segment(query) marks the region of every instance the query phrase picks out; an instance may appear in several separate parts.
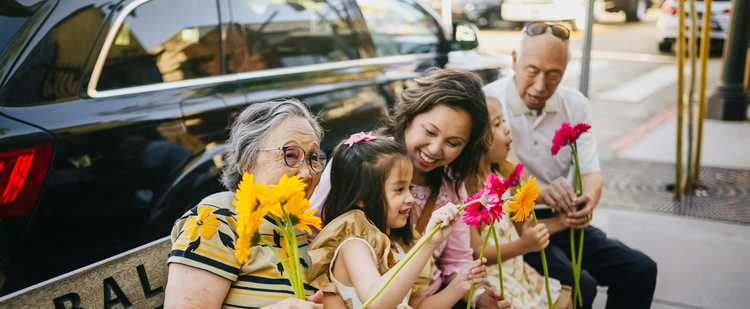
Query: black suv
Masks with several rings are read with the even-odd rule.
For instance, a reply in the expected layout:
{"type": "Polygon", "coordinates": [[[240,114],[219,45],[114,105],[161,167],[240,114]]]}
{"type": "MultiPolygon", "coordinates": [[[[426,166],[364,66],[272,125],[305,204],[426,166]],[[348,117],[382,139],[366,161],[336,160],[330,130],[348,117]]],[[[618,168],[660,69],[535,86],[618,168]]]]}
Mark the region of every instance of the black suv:
{"type": "Polygon", "coordinates": [[[258,101],[288,97],[300,98],[319,116],[327,134],[322,146],[326,151],[346,135],[378,126],[378,118],[393,104],[395,95],[427,68],[434,66],[477,71],[488,81],[496,79],[504,64],[478,55],[475,26],[460,22],[449,28],[441,24],[435,12],[411,0],[0,0],[0,283],[3,295],[89,264],[169,234],[174,220],[205,196],[223,189],[217,180],[228,135],[228,125],[243,107],[258,101]]]}

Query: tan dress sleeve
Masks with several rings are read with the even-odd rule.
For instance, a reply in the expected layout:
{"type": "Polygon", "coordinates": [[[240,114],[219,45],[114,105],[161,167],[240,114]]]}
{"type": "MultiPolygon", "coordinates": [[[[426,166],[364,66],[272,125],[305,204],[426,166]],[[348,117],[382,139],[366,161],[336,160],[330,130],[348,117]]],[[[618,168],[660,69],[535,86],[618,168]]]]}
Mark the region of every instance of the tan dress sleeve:
{"type": "Polygon", "coordinates": [[[377,267],[380,274],[384,274],[396,263],[390,248],[391,244],[389,238],[367,219],[363,211],[359,210],[352,210],[340,216],[325,226],[320,232],[310,246],[308,252],[312,261],[312,269],[310,273],[310,285],[325,292],[340,294],[337,290],[329,275],[330,266],[336,250],[341,243],[347,239],[354,237],[363,239],[372,246],[375,252],[377,267]]]}

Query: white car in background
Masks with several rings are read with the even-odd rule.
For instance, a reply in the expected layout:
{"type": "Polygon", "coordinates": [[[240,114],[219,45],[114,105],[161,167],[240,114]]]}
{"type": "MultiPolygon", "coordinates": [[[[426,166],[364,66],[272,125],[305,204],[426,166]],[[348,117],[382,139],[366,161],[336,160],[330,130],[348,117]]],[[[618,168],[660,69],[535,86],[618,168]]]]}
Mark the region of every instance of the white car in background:
{"type": "MultiPolygon", "coordinates": [[[[523,22],[544,21],[562,21],[570,23],[574,30],[582,29],[585,25],[586,7],[586,1],[582,0],[506,0],[502,3],[501,10],[502,19],[509,21],[523,22]]],[[[647,9],[652,5],[652,0],[595,0],[594,7],[594,14],[595,20],[602,12],[615,12],[624,11],[626,16],[626,21],[640,21],[645,14],[647,9]]]]}
{"type": "MultiPolygon", "coordinates": [[[[678,2],[673,0],[668,0],[663,3],[661,13],[657,22],[657,33],[656,38],[660,52],[671,52],[677,36],[678,22],[677,10],[678,2]]],[[[713,0],[711,11],[711,28],[710,32],[711,48],[712,52],[723,48],[724,41],[727,37],[732,6],[731,0],[713,0]]],[[[698,38],[702,36],[701,30],[703,23],[703,16],[705,9],[705,3],[699,0],[695,3],[697,15],[698,27],[698,38]]],[[[689,37],[690,33],[688,29],[690,24],[689,9],[689,3],[685,2],[685,21],[686,29],[685,36],[689,37]]]]}

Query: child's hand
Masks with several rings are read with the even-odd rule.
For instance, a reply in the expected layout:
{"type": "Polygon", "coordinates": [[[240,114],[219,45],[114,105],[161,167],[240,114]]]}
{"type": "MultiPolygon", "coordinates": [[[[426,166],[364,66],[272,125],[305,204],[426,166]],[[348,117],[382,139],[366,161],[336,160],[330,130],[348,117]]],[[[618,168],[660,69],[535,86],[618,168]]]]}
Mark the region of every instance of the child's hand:
{"type": "Polygon", "coordinates": [[[537,252],[542,250],[546,248],[549,244],[549,238],[550,236],[545,224],[541,223],[535,226],[533,224],[533,218],[529,217],[524,223],[522,232],[520,240],[523,247],[527,252],[537,252]]]}
{"type": "Polygon", "coordinates": [[[458,206],[450,203],[433,212],[425,231],[425,235],[431,232],[434,227],[442,222],[441,228],[428,240],[434,245],[439,245],[446,239],[453,229],[453,225],[459,217],[458,212],[458,206]]]}
{"type": "Polygon", "coordinates": [[[491,288],[489,288],[483,293],[478,297],[476,304],[476,309],[513,309],[512,300],[506,295],[504,300],[500,300],[501,295],[499,291],[491,288]]]}
{"type": "Polygon", "coordinates": [[[484,257],[482,260],[476,260],[463,266],[449,285],[453,289],[460,295],[467,294],[470,290],[472,284],[476,284],[479,288],[484,285],[484,279],[486,275],[486,266],[483,264],[487,261],[484,257]]]}

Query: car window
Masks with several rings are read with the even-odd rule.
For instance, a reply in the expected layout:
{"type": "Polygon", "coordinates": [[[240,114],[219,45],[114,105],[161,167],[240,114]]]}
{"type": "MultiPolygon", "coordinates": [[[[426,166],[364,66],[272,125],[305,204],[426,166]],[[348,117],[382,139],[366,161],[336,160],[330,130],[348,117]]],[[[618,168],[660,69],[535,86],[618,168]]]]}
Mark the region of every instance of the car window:
{"type": "Polygon", "coordinates": [[[217,6],[216,1],[204,0],[153,0],[137,7],[125,18],[123,23],[117,31],[106,57],[97,86],[97,90],[106,90],[179,81],[221,75],[220,43],[221,39],[217,6]]]}
{"type": "Polygon", "coordinates": [[[12,1],[0,1],[0,29],[3,29],[0,32],[0,55],[10,42],[10,41],[25,23],[38,9],[45,1],[26,1],[23,3],[12,1]]]}
{"type": "Polygon", "coordinates": [[[437,52],[440,41],[440,29],[436,21],[422,10],[417,4],[410,0],[357,0],[375,45],[378,56],[388,56],[437,52]]]}
{"type": "Polygon", "coordinates": [[[231,0],[232,20],[232,39],[234,46],[234,51],[228,63],[229,70],[235,72],[244,72],[343,61],[369,57],[374,51],[360,12],[348,0],[231,0]]]}
{"type": "Polygon", "coordinates": [[[29,25],[22,27],[17,36],[7,48],[6,53],[11,52],[11,48],[22,47],[29,51],[24,56],[18,59],[18,64],[4,86],[1,100],[7,106],[27,106],[63,102],[77,98],[82,74],[86,67],[89,55],[107,14],[94,5],[81,7],[72,5],[59,7],[53,15],[47,16],[49,6],[39,9],[28,21],[29,25]],[[32,40],[29,31],[34,28],[29,26],[35,23],[40,24],[45,17],[49,19],[38,27],[38,32],[32,40]],[[26,41],[20,41],[25,37],[26,41]]]}

